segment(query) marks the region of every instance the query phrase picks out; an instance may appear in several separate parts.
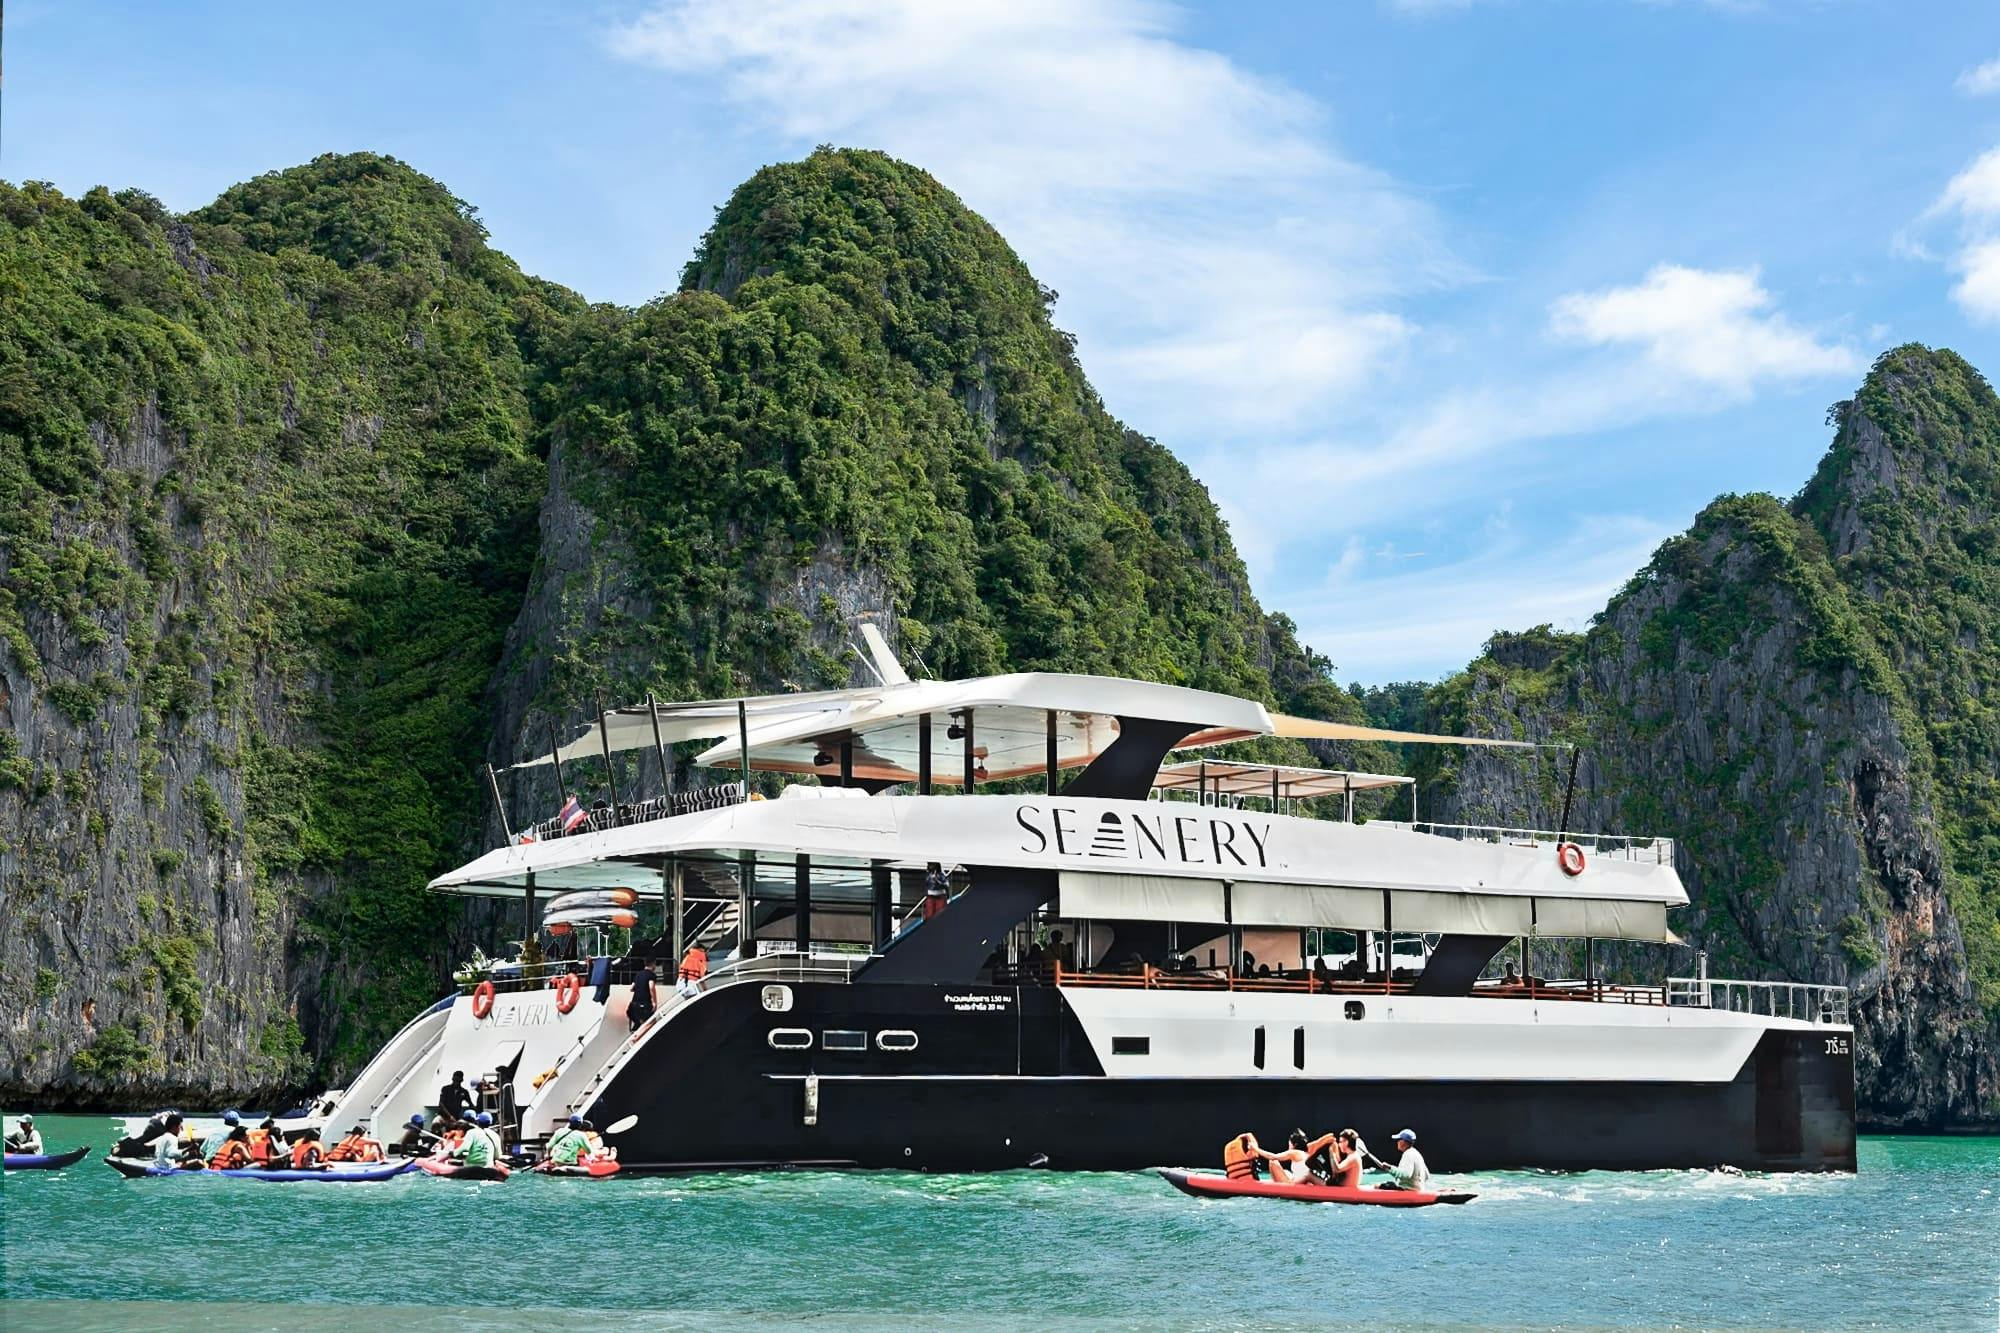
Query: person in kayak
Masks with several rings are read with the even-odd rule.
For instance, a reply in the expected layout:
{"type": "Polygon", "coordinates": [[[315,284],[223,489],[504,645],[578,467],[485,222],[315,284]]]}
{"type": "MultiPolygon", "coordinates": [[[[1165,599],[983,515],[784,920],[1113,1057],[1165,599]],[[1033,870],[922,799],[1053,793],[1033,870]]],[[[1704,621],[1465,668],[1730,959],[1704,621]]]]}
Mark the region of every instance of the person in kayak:
{"type": "MultiPolygon", "coordinates": [[[[179,1166],[183,1159],[180,1135],[183,1123],[182,1118],[177,1112],[167,1112],[161,1125],[159,1134],[152,1137],[154,1165],[160,1167],[172,1168],[179,1166]]],[[[149,1122],[148,1131],[153,1128],[149,1122]]]]}
{"type": "Polygon", "coordinates": [[[313,1170],[321,1168],[324,1163],[324,1154],[321,1144],[321,1132],[316,1128],[308,1128],[293,1142],[289,1158],[289,1168],[297,1170],[313,1170]]]}
{"type": "Polygon", "coordinates": [[[241,1117],[238,1111],[232,1109],[224,1111],[220,1127],[203,1141],[201,1148],[202,1157],[206,1160],[211,1160],[220,1152],[223,1145],[241,1124],[241,1117]]]}
{"type": "Polygon", "coordinates": [[[380,1142],[367,1135],[364,1126],[357,1124],[334,1147],[327,1151],[325,1160],[329,1162],[361,1162],[372,1163],[384,1160],[383,1148],[380,1142]]]}
{"type": "Polygon", "coordinates": [[[283,1155],[285,1151],[282,1134],[276,1125],[275,1118],[268,1116],[259,1126],[249,1131],[246,1137],[250,1159],[256,1165],[268,1165],[283,1155]]]}
{"type": "Polygon", "coordinates": [[[549,1141],[544,1159],[558,1166],[573,1166],[592,1149],[590,1137],[586,1131],[585,1122],[581,1116],[571,1114],[565,1127],[554,1135],[549,1141]]]}
{"type": "Polygon", "coordinates": [[[112,1156],[132,1158],[140,1157],[148,1154],[161,1136],[170,1132],[168,1123],[171,1119],[177,1132],[179,1120],[178,1113],[169,1109],[155,1114],[138,1134],[121,1138],[111,1151],[112,1156]]]}
{"type": "Polygon", "coordinates": [[[43,1140],[35,1126],[32,1114],[22,1114],[17,1120],[15,1131],[7,1135],[5,1141],[5,1152],[17,1154],[40,1155],[44,1153],[43,1140]]]}
{"type": "Polygon", "coordinates": [[[1398,1189],[1422,1192],[1430,1190],[1430,1175],[1424,1158],[1415,1145],[1416,1136],[1413,1130],[1406,1128],[1395,1134],[1394,1140],[1400,1151],[1397,1163],[1387,1168],[1392,1178],[1378,1187],[1384,1189],[1398,1189]]]}
{"type": "Polygon", "coordinates": [[[1309,1166],[1311,1158],[1335,1142],[1336,1136],[1329,1133],[1309,1142],[1303,1129],[1296,1129],[1289,1135],[1287,1148],[1279,1153],[1260,1152],[1261,1157],[1268,1163],[1272,1182],[1283,1184],[1305,1184],[1314,1178],[1309,1166]]]}
{"type": "Polygon", "coordinates": [[[1365,1160],[1365,1151],[1357,1131],[1351,1128],[1344,1128],[1334,1137],[1326,1183],[1335,1188],[1359,1188],[1365,1160]]]}
{"type": "Polygon", "coordinates": [[[449,1153],[450,1159],[469,1167],[489,1168],[495,1165],[500,1155],[499,1145],[489,1126],[493,1123],[490,1114],[482,1112],[477,1117],[473,1127],[466,1132],[462,1141],[449,1153]]]}
{"type": "Polygon", "coordinates": [[[420,1111],[411,1115],[396,1146],[401,1155],[410,1157],[423,1156],[425,1151],[426,1140],[435,1140],[435,1136],[426,1130],[424,1117],[420,1111]]]}
{"type": "Polygon", "coordinates": [[[440,1091],[437,1104],[440,1111],[453,1118],[463,1118],[471,1110],[474,1100],[471,1090],[466,1087],[464,1082],[465,1076],[463,1071],[455,1071],[449,1083],[440,1091]]]}
{"type": "Polygon", "coordinates": [[[228,1131],[208,1160],[208,1168],[216,1170],[229,1170],[246,1168],[254,1165],[250,1152],[250,1129],[239,1124],[228,1131]]]}

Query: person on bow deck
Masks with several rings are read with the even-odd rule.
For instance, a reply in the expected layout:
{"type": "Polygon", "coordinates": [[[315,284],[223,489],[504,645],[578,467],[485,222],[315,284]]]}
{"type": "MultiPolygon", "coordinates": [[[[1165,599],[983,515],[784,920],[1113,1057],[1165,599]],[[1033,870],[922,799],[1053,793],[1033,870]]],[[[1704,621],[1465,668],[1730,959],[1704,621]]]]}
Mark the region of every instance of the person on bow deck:
{"type": "Polygon", "coordinates": [[[656,1012],[656,983],[654,974],[650,967],[643,967],[634,983],[627,1011],[630,1029],[635,1031],[656,1012]]]}
{"type": "Polygon", "coordinates": [[[250,1154],[249,1129],[239,1124],[228,1132],[208,1159],[209,1169],[222,1170],[242,1169],[254,1165],[250,1154]]]}
{"type": "Polygon", "coordinates": [[[202,1142],[201,1153],[204,1159],[213,1159],[220,1151],[223,1145],[241,1125],[241,1116],[238,1111],[231,1109],[223,1113],[221,1126],[202,1142]]]}
{"type": "Polygon", "coordinates": [[[708,955],[699,942],[688,947],[679,964],[677,990],[682,997],[690,997],[699,993],[708,971],[708,955]]]}
{"type": "Polygon", "coordinates": [[[1392,1179],[1378,1188],[1426,1191],[1430,1188],[1430,1175],[1424,1158],[1415,1145],[1416,1136],[1413,1130],[1406,1128],[1397,1133],[1394,1140],[1400,1152],[1398,1162],[1388,1168],[1392,1179]]]}
{"type": "Polygon", "coordinates": [[[472,1108],[474,1100],[471,1090],[464,1083],[465,1075],[463,1071],[455,1071],[449,1083],[440,1091],[437,1104],[440,1111],[454,1118],[464,1118],[472,1108]]]}
{"type": "Polygon", "coordinates": [[[566,1126],[550,1138],[544,1158],[557,1166],[573,1166],[593,1149],[583,1117],[574,1114],[569,1116],[566,1126]]]}
{"type": "Polygon", "coordinates": [[[385,1158],[381,1143],[366,1134],[364,1126],[354,1125],[346,1136],[326,1153],[326,1161],[379,1162],[385,1158]]]}
{"type": "Polygon", "coordinates": [[[490,1128],[493,1122],[490,1114],[481,1111],[476,1118],[474,1125],[465,1134],[463,1139],[449,1154],[451,1159],[470,1167],[493,1167],[501,1156],[500,1144],[490,1128]]]}
{"type": "Polygon", "coordinates": [[[5,1149],[8,1153],[36,1155],[44,1154],[43,1140],[35,1126],[32,1114],[23,1114],[17,1119],[15,1131],[6,1136],[5,1149]]]}
{"type": "Polygon", "coordinates": [[[292,1169],[305,1170],[319,1169],[324,1163],[324,1154],[321,1144],[321,1134],[317,1128],[307,1128],[292,1145],[288,1163],[292,1169]]]}
{"type": "Polygon", "coordinates": [[[1254,1180],[1258,1178],[1260,1167],[1271,1155],[1261,1149],[1254,1134],[1246,1132],[1233,1137],[1225,1145],[1223,1151],[1223,1161],[1226,1177],[1235,1180],[1254,1180]]]}
{"type": "Polygon", "coordinates": [[[949,880],[939,863],[933,861],[928,867],[921,910],[923,920],[928,921],[949,906],[949,880]]]}

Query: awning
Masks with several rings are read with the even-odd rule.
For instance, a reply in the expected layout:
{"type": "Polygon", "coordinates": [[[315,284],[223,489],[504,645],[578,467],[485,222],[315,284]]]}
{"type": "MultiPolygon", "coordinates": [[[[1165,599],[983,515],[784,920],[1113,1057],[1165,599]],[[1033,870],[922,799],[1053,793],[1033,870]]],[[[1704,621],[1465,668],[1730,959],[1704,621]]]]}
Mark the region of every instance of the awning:
{"type": "Polygon", "coordinates": [[[1486,894],[1405,891],[1391,894],[1392,924],[1397,931],[1431,932],[1502,936],[1522,935],[1532,929],[1531,900],[1526,897],[1486,894]]]}
{"type": "Polygon", "coordinates": [[[1153,785],[1156,790],[1200,791],[1209,795],[1243,795],[1269,798],[1275,790],[1280,799],[1292,800],[1334,796],[1414,783],[1414,777],[1226,760],[1184,761],[1160,768],[1153,785]]]}
{"type": "Polygon", "coordinates": [[[1680,942],[1666,925],[1666,904],[1602,899],[1566,899],[1536,898],[1534,934],[1570,938],[1612,938],[1665,943],[1680,942]]]}
{"type": "Polygon", "coordinates": [[[1389,741],[1394,742],[1516,748],[1536,748],[1533,742],[1505,739],[1451,736],[1400,731],[1296,717],[1291,715],[1271,714],[1275,735],[1309,739],[1389,741]]]}
{"type": "Polygon", "coordinates": [[[1327,926],[1361,930],[1380,930],[1384,928],[1384,895],[1380,891],[1337,887],[1294,885],[1238,881],[1231,886],[1231,910],[1234,923],[1241,925],[1292,926],[1296,927],[1327,926]]]}
{"type": "Polygon", "coordinates": [[[1216,880],[1130,874],[1106,874],[1064,871],[1060,879],[1060,904],[1063,915],[1070,918],[1225,923],[1223,883],[1216,880]]]}

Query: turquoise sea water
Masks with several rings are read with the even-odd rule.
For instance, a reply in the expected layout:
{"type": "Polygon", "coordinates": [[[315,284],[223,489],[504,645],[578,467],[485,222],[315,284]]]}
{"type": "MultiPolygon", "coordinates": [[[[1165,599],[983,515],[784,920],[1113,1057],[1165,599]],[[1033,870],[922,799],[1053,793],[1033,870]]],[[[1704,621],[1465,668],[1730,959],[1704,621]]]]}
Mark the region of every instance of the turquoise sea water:
{"type": "Polygon", "coordinates": [[[1865,1139],[1857,1176],[1743,1176],[1705,1172],[1468,1175],[1449,1182],[1481,1193],[1471,1205],[1406,1211],[1184,1198],[1151,1174],[797,1172],[587,1181],[518,1177],[502,1185],[466,1185],[416,1175],[377,1185],[283,1185],[215,1178],[125,1181],[96,1160],[114,1132],[107,1117],[48,1117],[41,1127],[52,1148],[95,1144],[93,1160],[64,1172],[10,1172],[0,1204],[1,1321],[7,1328],[451,1329],[736,1327],[809,1319],[831,1327],[1272,1326],[1904,1329],[1993,1331],[2000,1322],[2000,1138],[1865,1139]]]}

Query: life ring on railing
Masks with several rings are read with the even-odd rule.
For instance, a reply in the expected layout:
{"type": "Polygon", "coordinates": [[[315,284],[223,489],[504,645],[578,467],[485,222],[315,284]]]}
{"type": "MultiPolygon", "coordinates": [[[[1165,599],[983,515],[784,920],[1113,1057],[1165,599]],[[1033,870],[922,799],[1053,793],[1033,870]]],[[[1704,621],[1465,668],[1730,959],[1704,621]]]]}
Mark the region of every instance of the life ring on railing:
{"type": "Polygon", "coordinates": [[[1574,842],[1563,842],[1558,846],[1558,860],[1561,870],[1571,878],[1583,873],[1586,867],[1586,859],[1583,850],[1574,842]]]}
{"type": "Polygon", "coordinates": [[[555,992],[555,1006],[558,1013],[567,1014],[574,1008],[578,1001],[582,987],[581,979],[574,973],[565,973],[555,978],[551,984],[555,992]]]}
{"type": "Polygon", "coordinates": [[[494,1003],[496,991],[492,980],[482,980],[473,990],[471,1007],[473,1016],[476,1020],[483,1019],[491,1012],[494,1003]]]}

